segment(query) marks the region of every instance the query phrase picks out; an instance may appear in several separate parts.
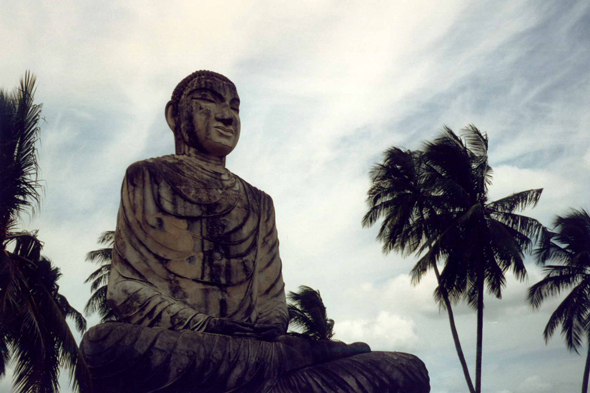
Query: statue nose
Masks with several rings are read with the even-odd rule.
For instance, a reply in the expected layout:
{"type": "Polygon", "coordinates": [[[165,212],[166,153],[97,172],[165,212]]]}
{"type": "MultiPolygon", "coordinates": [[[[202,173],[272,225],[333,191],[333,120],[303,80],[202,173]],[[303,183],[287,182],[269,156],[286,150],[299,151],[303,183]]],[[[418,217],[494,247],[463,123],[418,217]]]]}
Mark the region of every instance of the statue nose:
{"type": "Polygon", "coordinates": [[[220,121],[225,125],[230,125],[233,123],[234,119],[232,114],[231,109],[228,104],[223,104],[218,110],[216,114],[216,119],[220,121]]]}

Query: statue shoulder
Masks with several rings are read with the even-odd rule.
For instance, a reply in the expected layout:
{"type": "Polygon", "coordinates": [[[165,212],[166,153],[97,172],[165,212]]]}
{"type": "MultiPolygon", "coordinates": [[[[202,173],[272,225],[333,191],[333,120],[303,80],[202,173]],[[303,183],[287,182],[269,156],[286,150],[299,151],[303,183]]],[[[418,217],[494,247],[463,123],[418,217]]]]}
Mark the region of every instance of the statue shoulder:
{"type": "Polygon", "coordinates": [[[153,173],[159,167],[166,163],[174,163],[176,160],[173,154],[165,156],[150,158],[144,160],[138,161],[130,165],[126,170],[125,176],[129,180],[137,179],[142,176],[146,172],[153,173]]]}
{"type": "Polygon", "coordinates": [[[268,194],[260,189],[252,185],[236,174],[232,173],[232,177],[233,176],[237,177],[242,184],[251,192],[249,193],[256,195],[257,200],[259,200],[261,205],[262,206],[267,208],[274,209],[274,205],[272,197],[268,194]]]}

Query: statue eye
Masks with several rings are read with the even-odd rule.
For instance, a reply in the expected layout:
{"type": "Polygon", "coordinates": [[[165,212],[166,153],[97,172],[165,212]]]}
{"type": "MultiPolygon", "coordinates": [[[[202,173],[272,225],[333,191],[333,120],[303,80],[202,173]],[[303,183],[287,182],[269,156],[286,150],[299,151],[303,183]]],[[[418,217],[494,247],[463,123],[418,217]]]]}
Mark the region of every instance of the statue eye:
{"type": "Polygon", "coordinates": [[[231,106],[231,109],[236,112],[239,113],[239,107],[235,106],[231,106]]]}

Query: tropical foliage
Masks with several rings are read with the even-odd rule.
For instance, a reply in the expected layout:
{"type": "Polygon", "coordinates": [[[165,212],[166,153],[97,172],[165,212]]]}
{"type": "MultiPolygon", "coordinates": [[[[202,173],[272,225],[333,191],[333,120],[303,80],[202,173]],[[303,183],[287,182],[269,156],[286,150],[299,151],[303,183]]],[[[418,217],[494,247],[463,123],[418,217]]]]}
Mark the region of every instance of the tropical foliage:
{"type": "Polygon", "coordinates": [[[510,268],[519,280],[525,279],[524,252],[531,251],[534,242],[544,236],[546,230],[537,220],[516,213],[524,208],[536,206],[543,189],[523,191],[496,201],[489,201],[488,188],[492,182],[492,170],[488,163],[488,136],[471,125],[463,130],[463,138],[458,137],[450,128],[445,128],[442,134],[432,142],[426,142],[423,151],[406,151],[395,148],[387,150],[385,162],[373,168],[371,175],[373,183],[368,196],[369,210],[362,221],[365,226],[370,226],[383,218],[377,239],[382,241],[384,253],[394,250],[407,254],[422,255],[410,273],[416,284],[430,268],[434,270],[439,284],[435,292],[435,299],[448,311],[454,339],[470,391],[481,392],[484,300],[485,289],[500,299],[505,283],[505,274],[510,268]],[[450,304],[464,299],[477,313],[476,383],[473,389],[454,325],[450,304]],[[441,272],[437,263],[443,263],[441,272]]]}
{"type": "Polygon", "coordinates": [[[91,290],[92,294],[85,307],[85,314],[89,315],[97,312],[101,318],[101,322],[112,321],[117,321],[118,319],[109,305],[106,297],[108,280],[112,264],[114,240],[115,231],[104,231],[98,239],[98,243],[107,247],[91,251],[87,253],[86,260],[100,265],[98,269],[93,272],[86,280],[85,283],[91,283],[91,290]]]}
{"type": "Polygon", "coordinates": [[[50,261],[41,255],[42,245],[35,233],[17,232],[16,229],[22,213],[32,213],[40,200],[41,185],[38,179],[38,169],[36,145],[40,129],[41,105],[34,104],[35,78],[31,73],[27,72],[18,89],[11,93],[0,90],[0,342],[0,376],[5,375],[7,364],[12,360],[15,366],[14,375],[14,392],[55,392],[59,390],[58,376],[60,365],[69,370],[75,390],[87,391],[90,385],[90,375],[65,317],[72,317],[78,330],[83,332],[87,325],[81,314],[71,307],[64,296],[60,294],[57,281],[61,275],[59,269],[51,265],[50,261]]]}
{"type": "MultiPolygon", "coordinates": [[[[405,255],[415,253],[419,254],[424,250],[429,250],[431,245],[429,241],[435,234],[437,228],[444,226],[434,207],[445,199],[434,189],[425,183],[427,166],[426,158],[424,152],[405,150],[396,147],[392,147],[385,151],[383,163],[378,164],[373,167],[370,173],[372,185],[368,192],[368,197],[367,201],[370,206],[362,221],[364,227],[369,227],[376,223],[379,219],[383,218],[377,237],[383,244],[383,252],[387,254],[392,251],[397,251],[405,255]]],[[[440,293],[441,306],[446,309],[454,342],[469,390],[474,393],[473,384],[464,355],[455,322],[451,302],[445,288],[440,287],[440,293]]],[[[430,267],[434,270],[438,282],[440,286],[441,277],[439,269],[436,263],[431,263],[430,267]]]]}
{"type": "Polygon", "coordinates": [[[86,321],[82,315],[72,307],[64,296],[60,294],[57,282],[61,275],[59,268],[53,266],[49,260],[41,255],[42,244],[36,237],[36,233],[20,232],[10,236],[7,243],[15,249],[11,252],[6,251],[2,271],[2,284],[0,312],[0,348],[4,356],[0,360],[0,372],[4,373],[10,359],[15,360],[14,388],[16,392],[59,392],[58,376],[61,363],[70,370],[75,386],[82,387],[87,385],[89,376],[75,340],[66,321],[66,317],[72,318],[78,331],[82,333],[86,330],[86,321]]]}
{"type": "Polygon", "coordinates": [[[40,129],[39,124],[41,117],[42,104],[34,104],[35,84],[35,78],[31,73],[27,72],[18,89],[11,93],[0,89],[0,185],[0,241],[5,242],[9,233],[14,230],[18,222],[20,214],[34,209],[39,204],[41,184],[38,179],[38,169],[36,145],[40,129]]]}
{"type": "Polygon", "coordinates": [[[588,351],[584,373],[582,392],[587,393],[590,370],[590,216],[588,211],[572,209],[570,213],[563,217],[557,216],[554,221],[554,232],[550,233],[540,247],[535,251],[537,262],[543,264],[553,260],[556,264],[546,265],[544,269],[546,274],[542,280],[530,288],[528,296],[529,303],[536,309],[549,297],[556,296],[568,291],[567,295],[551,316],[544,331],[544,337],[547,342],[561,324],[561,332],[568,349],[577,353],[585,341],[588,347],[588,351]]]}
{"type": "Polygon", "coordinates": [[[334,325],[334,321],[328,318],[325,306],[319,292],[307,286],[300,286],[298,292],[289,291],[288,298],[289,301],[288,308],[290,319],[289,327],[297,330],[289,332],[315,340],[330,340],[334,335],[333,329],[334,325]]]}

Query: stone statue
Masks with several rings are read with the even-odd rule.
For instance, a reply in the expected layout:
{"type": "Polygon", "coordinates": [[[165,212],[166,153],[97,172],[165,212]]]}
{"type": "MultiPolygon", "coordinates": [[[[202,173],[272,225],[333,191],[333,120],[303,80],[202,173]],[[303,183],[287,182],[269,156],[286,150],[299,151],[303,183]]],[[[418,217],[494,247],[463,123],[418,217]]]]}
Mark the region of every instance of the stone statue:
{"type": "Polygon", "coordinates": [[[176,154],[137,162],[128,168],[124,179],[107,298],[122,323],[105,323],[92,328],[83,338],[82,351],[92,373],[96,392],[270,392],[430,392],[428,374],[422,362],[414,356],[401,353],[372,352],[364,343],[347,344],[333,341],[313,341],[286,334],[289,317],[286,304],[273,203],[270,197],[225,168],[225,157],[235,148],[240,136],[239,98],[235,85],[224,76],[208,71],[197,71],[180,82],[166,107],[166,119],[175,136],[176,154]]]}

